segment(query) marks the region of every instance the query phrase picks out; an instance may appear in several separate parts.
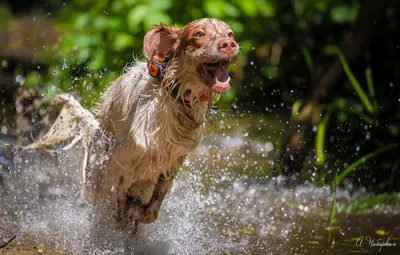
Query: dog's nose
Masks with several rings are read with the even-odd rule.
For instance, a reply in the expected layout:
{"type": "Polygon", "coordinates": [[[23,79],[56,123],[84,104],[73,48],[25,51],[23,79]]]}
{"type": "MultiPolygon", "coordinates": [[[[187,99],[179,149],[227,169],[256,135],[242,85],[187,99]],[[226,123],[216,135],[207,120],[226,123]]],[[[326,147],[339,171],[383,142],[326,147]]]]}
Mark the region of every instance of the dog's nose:
{"type": "Polygon", "coordinates": [[[228,38],[230,39],[223,39],[219,42],[218,47],[218,48],[220,52],[231,53],[235,52],[237,49],[237,44],[235,40],[228,38]]]}

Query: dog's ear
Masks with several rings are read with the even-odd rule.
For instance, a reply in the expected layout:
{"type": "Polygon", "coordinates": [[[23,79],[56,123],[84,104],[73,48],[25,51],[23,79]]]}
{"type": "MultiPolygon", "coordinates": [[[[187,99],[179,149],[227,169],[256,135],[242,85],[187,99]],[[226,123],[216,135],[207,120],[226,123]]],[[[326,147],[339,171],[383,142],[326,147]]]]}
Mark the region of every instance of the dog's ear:
{"type": "Polygon", "coordinates": [[[144,38],[144,55],[148,61],[154,60],[159,62],[163,62],[166,58],[172,55],[176,49],[176,45],[179,35],[180,28],[173,26],[168,26],[162,23],[160,25],[156,25],[151,28],[146,34],[144,38]]]}

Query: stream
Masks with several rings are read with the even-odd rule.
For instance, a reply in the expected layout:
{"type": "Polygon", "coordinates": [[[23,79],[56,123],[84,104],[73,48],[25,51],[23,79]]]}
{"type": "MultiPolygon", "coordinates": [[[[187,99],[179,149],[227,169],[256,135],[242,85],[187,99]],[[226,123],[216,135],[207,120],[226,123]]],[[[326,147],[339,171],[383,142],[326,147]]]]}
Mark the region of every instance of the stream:
{"type": "MultiPolygon", "coordinates": [[[[113,219],[104,208],[87,208],[83,206],[80,194],[82,181],[79,164],[79,148],[53,156],[43,151],[35,150],[20,152],[14,158],[12,169],[0,168],[2,180],[0,187],[0,243],[16,235],[15,242],[0,250],[0,254],[348,254],[352,253],[371,254],[400,254],[400,205],[378,205],[374,209],[359,213],[342,212],[337,214],[332,233],[335,243],[332,249],[328,247],[328,232],[330,213],[334,195],[330,187],[323,187],[308,183],[291,188],[285,187],[282,175],[273,177],[268,170],[272,168],[277,155],[276,138],[281,135],[285,126],[285,121],[275,117],[273,121],[260,115],[247,118],[243,116],[235,117],[218,114],[216,120],[212,121],[205,136],[197,150],[189,156],[162,206],[159,217],[154,224],[140,225],[136,237],[131,236],[128,231],[113,228],[113,219]]],[[[339,188],[336,193],[338,203],[348,203],[373,195],[361,189],[339,188]]],[[[13,150],[13,142],[9,141],[7,146],[13,150]]]]}

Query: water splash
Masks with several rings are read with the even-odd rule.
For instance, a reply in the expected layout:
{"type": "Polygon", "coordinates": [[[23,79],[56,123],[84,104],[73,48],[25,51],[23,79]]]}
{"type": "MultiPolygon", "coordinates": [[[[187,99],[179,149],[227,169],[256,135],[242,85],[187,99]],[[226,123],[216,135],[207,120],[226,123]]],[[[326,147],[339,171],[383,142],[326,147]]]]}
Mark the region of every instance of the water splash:
{"type": "MultiPolygon", "coordinates": [[[[21,243],[51,247],[74,254],[190,254],[253,253],[292,254],[298,252],[302,254],[316,254],[329,253],[323,244],[327,236],[324,229],[328,223],[328,217],[333,195],[328,187],[320,187],[313,185],[301,185],[290,189],[284,186],[285,178],[281,176],[273,178],[263,175],[262,167],[270,165],[276,155],[276,151],[269,140],[254,139],[246,129],[242,129],[235,124],[220,123],[213,127],[223,134],[212,133],[205,138],[194,154],[190,155],[185,165],[185,170],[175,179],[173,187],[162,206],[159,217],[154,224],[140,225],[136,237],[132,237],[129,232],[116,229],[109,211],[103,207],[87,208],[82,205],[80,194],[82,183],[79,165],[79,150],[59,155],[55,158],[38,151],[30,151],[16,156],[15,167],[12,171],[2,171],[3,183],[0,187],[0,237],[7,237],[17,233],[17,241],[21,243]],[[321,245],[309,244],[310,240],[321,245]]],[[[372,219],[370,215],[351,217],[347,215],[339,216],[342,225],[340,237],[347,238],[369,233],[374,224],[364,224],[372,219]]],[[[355,190],[352,195],[347,191],[338,189],[337,194],[338,201],[352,201],[360,196],[355,190]]],[[[384,217],[380,215],[373,220],[378,224],[390,226],[394,219],[390,216],[384,217]]],[[[400,213],[400,205],[386,210],[393,214],[400,213]]],[[[340,248],[334,252],[342,253],[346,250],[340,248]]],[[[392,234],[400,231],[392,228],[392,234]]]]}

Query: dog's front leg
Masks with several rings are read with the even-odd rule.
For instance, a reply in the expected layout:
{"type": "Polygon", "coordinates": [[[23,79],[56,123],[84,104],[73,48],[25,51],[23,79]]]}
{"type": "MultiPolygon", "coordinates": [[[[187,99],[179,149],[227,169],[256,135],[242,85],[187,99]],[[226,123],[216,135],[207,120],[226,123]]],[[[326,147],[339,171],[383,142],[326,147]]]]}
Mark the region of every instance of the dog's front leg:
{"type": "Polygon", "coordinates": [[[155,187],[152,196],[147,204],[143,206],[133,205],[129,205],[128,213],[131,217],[136,218],[139,222],[144,223],[152,223],[157,219],[160,207],[173,181],[174,176],[172,175],[167,179],[161,174],[155,187]]]}
{"type": "Polygon", "coordinates": [[[110,157],[109,152],[109,143],[110,138],[109,138],[99,130],[96,130],[94,135],[88,135],[88,137],[85,137],[83,144],[84,152],[83,159],[84,157],[83,170],[84,185],[83,196],[83,200],[85,204],[89,204],[94,205],[96,201],[101,188],[100,186],[102,182],[103,178],[103,172],[109,163],[108,161],[110,157]]]}

